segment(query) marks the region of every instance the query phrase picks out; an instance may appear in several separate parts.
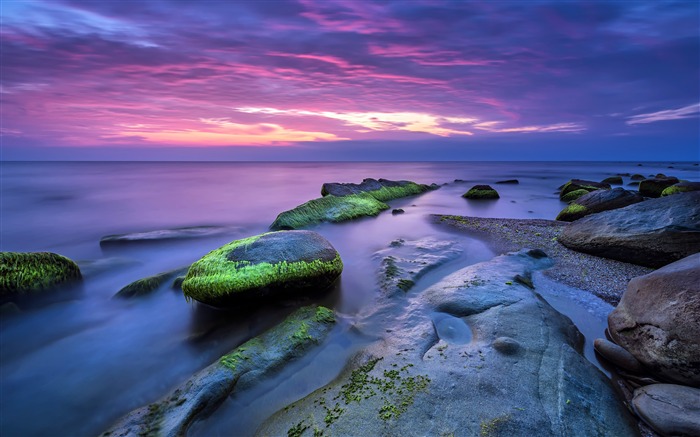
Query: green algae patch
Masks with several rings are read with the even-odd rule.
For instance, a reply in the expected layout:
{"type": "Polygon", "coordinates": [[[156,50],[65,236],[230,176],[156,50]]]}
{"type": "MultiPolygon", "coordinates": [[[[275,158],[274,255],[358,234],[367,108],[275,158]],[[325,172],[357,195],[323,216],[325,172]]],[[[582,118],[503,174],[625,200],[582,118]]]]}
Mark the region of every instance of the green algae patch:
{"type": "Polygon", "coordinates": [[[343,264],[340,256],[330,243],[318,234],[308,231],[284,231],[268,233],[232,242],[209,253],[191,266],[185,279],[182,284],[183,293],[187,297],[212,306],[230,306],[240,302],[271,297],[283,297],[300,293],[323,290],[329,287],[342,272],[343,264]]]}
{"type": "Polygon", "coordinates": [[[297,229],[323,222],[337,223],[369,216],[375,216],[390,207],[367,192],[338,197],[331,195],[311,200],[291,210],[285,211],[279,214],[271,226],[271,230],[292,229],[297,229]]]}
{"type": "Polygon", "coordinates": [[[576,200],[580,197],[591,192],[585,189],[578,189],[569,192],[561,196],[561,200],[565,202],[570,202],[576,200]]]}
{"type": "Polygon", "coordinates": [[[413,182],[409,182],[399,186],[385,186],[377,190],[367,191],[366,193],[370,195],[379,201],[384,202],[395,199],[405,197],[421,194],[429,190],[431,188],[424,185],[417,184],[413,182]]]}
{"type": "MultiPolygon", "coordinates": [[[[560,200],[565,201],[564,197],[571,192],[579,190],[584,190],[588,192],[594,191],[600,189],[609,189],[611,188],[610,184],[603,182],[588,181],[584,180],[576,179],[572,179],[566,183],[561,187],[560,196],[560,200]]],[[[568,201],[575,199],[565,200],[568,201]]]]}
{"type": "Polygon", "coordinates": [[[571,203],[565,208],[557,215],[556,220],[563,221],[572,221],[576,220],[585,216],[589,208],[575,203],[571,203]]]}
{"type": "Polygon", "coordinates": [[[81,274],[78,265],[70,259],[54,253],[46,252],[32,252],[28,253],[10,252],[0,252],[0,299],[4,301],[10,300],[14,297],[36,295],[52,289],[60,285],[81,279],[81,274]]]}
{"type": "MultiPolygon", "coordinates": [[[[116,293],[114,297],[125,299],[143,296],[151,294],[171,279],[179,274],[187,271],[187,268],[160,273],[146,278],[140,279],[129,284],[116,293]]],[[[184,278],[184,276],[178,283],[178,288],[184,278]]]]}
{"type": "Polygon", "coordinates": [[[661,193],[661,197],[687,192],[696,191],[700,191],[700,182],[695,182],[681,181],[681,182],[671,186],[664,188],[661,193]]]}
{"type": "Polygon", "coordinates": [[[476,185],[468,191],[461,196],[468,199],[478,200],[485,199],[496,199],[500,198],[500,197],[497,191],[488,185],[476,185]]]}

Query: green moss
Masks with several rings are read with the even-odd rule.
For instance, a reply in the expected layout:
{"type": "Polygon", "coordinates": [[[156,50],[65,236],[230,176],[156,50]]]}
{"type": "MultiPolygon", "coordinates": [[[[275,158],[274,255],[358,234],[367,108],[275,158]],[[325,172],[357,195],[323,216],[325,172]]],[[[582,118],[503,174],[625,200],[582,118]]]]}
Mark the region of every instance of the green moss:
{"type": "Polygon", "coordinates": [[[5,298],[12,296],[36,294],[49,290],[61,284],[80,279],[81,275],[79,267],[71,260],[58,254],[47,252],[20,253],[16,252],[0,252],[0,297],[5,298]]]}
{"type": "Polygon", "coordinates": [[[291,229],[297,229],[323,222],[341,222],[367,216],[375,216],[390,207],[367,193],[362,193],[339,197],[331,195],[311,200],[291,210],[280,213],[270,227],[272,230],[291,229]]]}
{"type": "Polygon", "coordinates": [[[571,191],[561,196],[561,200],[566,202],[570,202],[575,200],[584,195],[589,193],[589,191],[584,189],[576,189],[578,190],[571,191]]]}
{"type": "Polygon", "coordinates": [[[335,323],[336,319],[335,318],[335,313],[331,310],[325,307],[319,306],[316,310],[315,317],[315,321],[320,323],[324,323],[328,324],[335,323]]]}
{"type": "Polygon", "coordinates": [[[186,298],[192,298],[205,303],[221,301],[226,296],[233,293],[264,287],[277,287],[284,288],[297,281],[321,276],[336,277],[342,272],[343,266],[339,253],[332,261],[315,260],[310,262],[305,261],[269,263],[263,262],[252,265],[246,262],[228,260],[228,255],[231,251],[242,246],[250,245],[266,234],[260,235],[232,242],[210,252],[191,266],[185,279],[181,285],[186,298]]]}
{"type": "Polygon", "coordinates": [[[487,421],[482,421],[480,425],[480,437],[488,437],[496,435],[501,430],[503,425],[511,419],[510,415],[503,415],[487,421]]]}
{"type": "Polygon", "coordinates": [[[406,279],[400,279],[397,284],[397,287],[402,290],[406,292],[407,291],[415,285],[414,281],[406,279]]]}
{"type": "Polygon", "coordinates": [[[291,428],[287,431],[287,436],[290,437],[300,437],[310,426],[305,424],[305,423],[304,419],[296,424],[291,428]]]}
{"type": "Polygon", "coordinates": [[[662,197],[676,194],[686,192],[693,191],[692,187],[685,186],[681,185],[671,185],[673,186],[666,187],[661,193],[662,197]]]}
{"type": "Polygon", "coordinates": [[[384,202],[395,199],[414,195],[421,194],[429,190],[430,188],[424,185],[417,184],[413,182],[407,182],[409,183],[399,186],[393,186],[389,187],[385,186],[378,190],[369,191],[365,192],[379,201],[384,202]]]}
{"type": "Polygon", "coordinates": [[[565,208],[557,215],[556,220],[565,221],[571,221],[575,220],[584,216],[588,210],[586,207],[575,203],[571,203],[565,208]]]}
{"type": "Polygon", "coordinates": [[[500,197],[496,190],[492,189],[484,189],[472,188],[461,196],[468,199],[496,199],[500,198],[500,197]]]}

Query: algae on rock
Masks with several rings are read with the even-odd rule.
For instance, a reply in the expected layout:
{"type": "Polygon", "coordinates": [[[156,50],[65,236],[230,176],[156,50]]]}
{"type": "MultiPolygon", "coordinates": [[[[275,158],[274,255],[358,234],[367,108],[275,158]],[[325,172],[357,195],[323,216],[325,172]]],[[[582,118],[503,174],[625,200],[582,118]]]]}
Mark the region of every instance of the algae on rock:
{"type": "Polygon", "coordinates": [[[49,252],[31,252],[27,253],[13,252],[0,252],[0,301],[9,301],[18,297],[38,295],[55,288],[60,285],[81,279],[80,269],[75,262],[63,256],[49,252]]]}

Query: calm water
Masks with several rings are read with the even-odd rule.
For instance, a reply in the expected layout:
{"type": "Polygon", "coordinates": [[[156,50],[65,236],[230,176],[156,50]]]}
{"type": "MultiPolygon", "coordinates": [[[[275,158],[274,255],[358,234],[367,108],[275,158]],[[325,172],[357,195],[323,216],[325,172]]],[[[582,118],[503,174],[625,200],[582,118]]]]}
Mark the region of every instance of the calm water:
{"type": "MultiPolygon", "coordinates": [[[[372,254],[396,238],[413,239],[428,236],[460,240],[465,255],[422,279],[418,286],[426,286],[441,275],[494,256],[483,243],[431,225],[425,216],[432,213],[515,218],[554,218],[563,206],[556,193],[557,187],[572,177],[599,180],[619,172],[654,174],[660,172],[699,181],[698,167],[685,163],[644,163],[642,168],[633,163],[0,163],[0,251],[55,251],[78,261],[85,274],[85,282],[66,300],[0,320],[0,432],[3,436],[96,435],[129,411],[155,400],[234,347],[273,325],[292,310],[294,305],[270,305],[245,314],[219,312],[186,302],[181,294],[166,287],[145,298],[129,301],[110,299],[122,287],[139,278],[188,265],[211,250],[234,239],[265,232],[278,213],[318,196],[323,181],[358,182],[367,177],[413,180],[424,183],[450,184],[426,195],[389,202],[391,206],[405,208],[406,214],[393,216],[387,211],[376,217],[343,224],[315,227],[340,251],[345,267],[339,286],[317,302],[332,306],[348,321],[372,300],[376,292],[372,254]],[[101,250],[98,240],[105,235],[202,225],[223,227],[219,236],[164,244],[101,250]],[[501,200],[485,203],[468,202],[460,197],[472,184],[519,178],[520,185],[497,185],[501,200]]],[[[347,357],[364,341],[345,333],[342,323],[314,355],[291,365],[268,383],[232,397],[211,418],[192,427],[190,435],[247,435],[272,412],[329,382],[342,368],[347,357]]],[[[557,307],[568,312],[588,336],[601,335],[608,307],[595,304],[572,305],[564,292],[559,292],[557,307]]]]}

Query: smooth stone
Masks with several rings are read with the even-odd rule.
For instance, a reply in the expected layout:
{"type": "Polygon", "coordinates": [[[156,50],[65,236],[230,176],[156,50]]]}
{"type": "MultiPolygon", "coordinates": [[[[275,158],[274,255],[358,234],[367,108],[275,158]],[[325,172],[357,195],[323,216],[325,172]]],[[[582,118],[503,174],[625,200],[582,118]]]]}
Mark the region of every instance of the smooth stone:
{"type": "Polygon", "coordinates": [[[505,355],[513,355],[517,353],[521,348],[520,343],[513,339],[509,337],[499,337],[494,340],[493,345],[494,349],[501,353],[505,355]]]}
{"type": "Polygon", "coordinates": [[[600,338],[594,339],[594,348],[603,358],[622,369],[637,373],[642,372],[642,365],[632,354],[620,346],[606,339],[600,338]]]}
{"type": "Polygon", "coordinates": [[[665,436],[700,436],[700,389],[671,384],[653,384],[636,389],[631,404],[638,416],[658,433],[665,436]]]}

